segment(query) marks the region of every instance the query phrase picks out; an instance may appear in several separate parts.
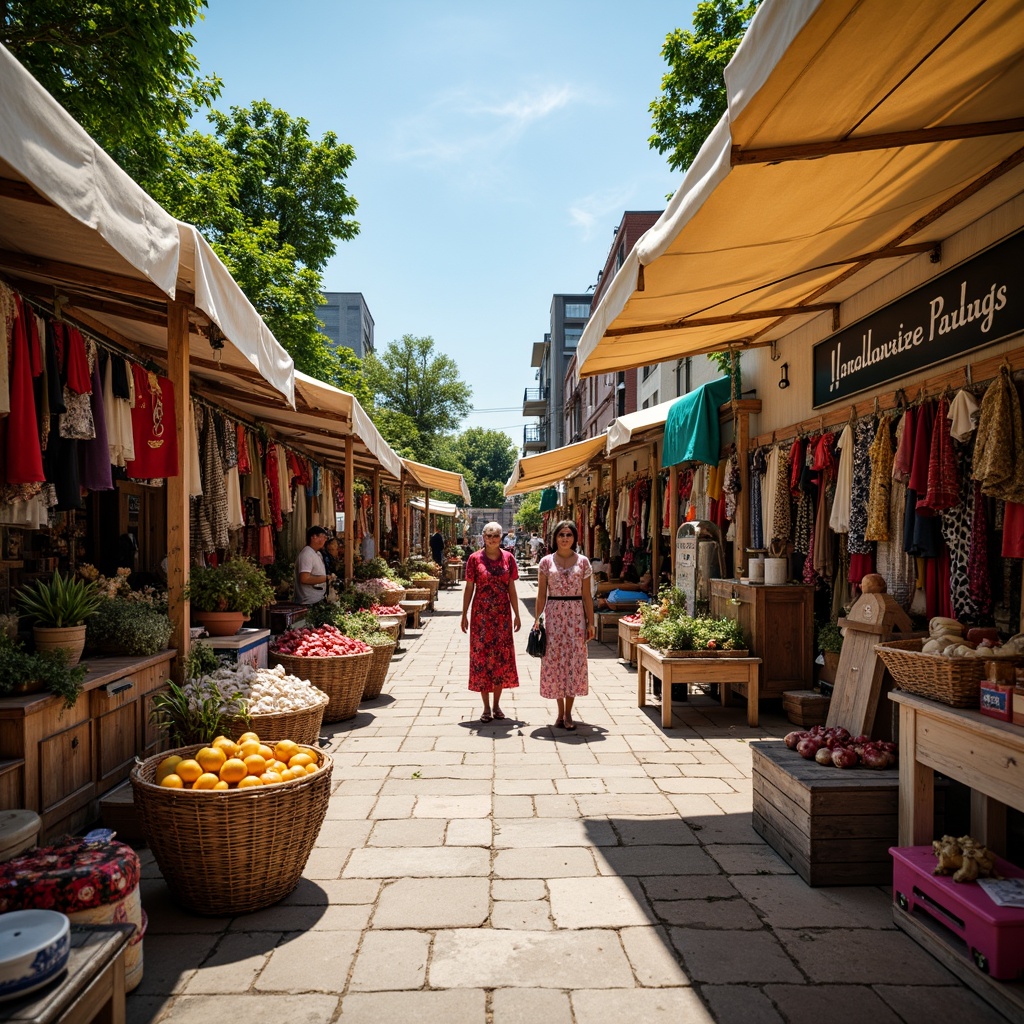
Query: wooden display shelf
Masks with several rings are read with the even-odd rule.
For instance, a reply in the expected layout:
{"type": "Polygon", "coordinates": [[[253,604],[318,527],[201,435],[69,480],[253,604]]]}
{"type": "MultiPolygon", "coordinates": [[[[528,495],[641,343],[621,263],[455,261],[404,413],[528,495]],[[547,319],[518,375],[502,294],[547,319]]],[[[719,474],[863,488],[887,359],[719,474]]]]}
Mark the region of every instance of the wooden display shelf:
{"type": "Polygon", "coordinates": [[[621,616],[618,622],[618,657],[631,664],[636,664],[636,650],[638,643],[639,627],[622,621],[621,616]]]}

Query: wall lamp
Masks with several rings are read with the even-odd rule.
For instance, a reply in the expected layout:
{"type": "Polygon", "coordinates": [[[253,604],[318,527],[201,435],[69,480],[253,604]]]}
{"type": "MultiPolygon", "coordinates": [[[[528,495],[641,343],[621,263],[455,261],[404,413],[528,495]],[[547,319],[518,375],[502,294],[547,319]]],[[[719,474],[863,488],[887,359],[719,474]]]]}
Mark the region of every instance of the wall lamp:
{"type": "Polygon", "coordinates": [[[778,383],[778,387],[784,390],[790,386],[790,382],[788,374],[788,363],[783,363],[781,367],[781,375],[778,383]]]}

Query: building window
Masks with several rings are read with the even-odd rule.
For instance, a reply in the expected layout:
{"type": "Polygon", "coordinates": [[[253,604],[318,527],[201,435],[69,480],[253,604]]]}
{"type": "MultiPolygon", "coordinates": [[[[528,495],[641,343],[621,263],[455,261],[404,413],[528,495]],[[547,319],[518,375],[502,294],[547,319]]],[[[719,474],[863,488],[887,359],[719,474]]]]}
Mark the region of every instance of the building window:
{"type": "Polygon", "coordinates": [[[651,405],[657,405],[659,401],[659,396],[657,391],[655,391],[652,396],[650,402],[651,400],[651,405]]]}
{"type": "Polygon", "coordinates": [[[650,404],[649,400],[645,399],[642,404],[642,409],[646,409],[648,408],[650,404]]]}
{"type": "Polygon", "coordinates": [[[583,328],[573,327],[566,327],[564,331],[564,346],[568,349],[573,349],[577,347],[583,332],[583,328]]]}
{"type": "Polygon", "coordinates": [[[642,369],[642,380],[646,381],[650,375],[654,367],[652,366],[644,366],[642,369]]]}
{"type": "Polygon", "coordinates": [[[564,316],[568,318],[587,319],[590,314],[590,307],[589,303],[566,303],[564,310],[564,316]]]}

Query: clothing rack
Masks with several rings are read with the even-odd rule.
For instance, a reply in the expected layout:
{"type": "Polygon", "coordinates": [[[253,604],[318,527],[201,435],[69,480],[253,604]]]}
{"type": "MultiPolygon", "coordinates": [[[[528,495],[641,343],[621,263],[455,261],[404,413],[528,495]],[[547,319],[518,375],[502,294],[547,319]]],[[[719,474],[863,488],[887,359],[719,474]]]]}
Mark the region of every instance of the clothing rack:
{"type": "Polygon", "coordinates": [[[1024,371],[1024,347],[1016,350],[947,371],[908,389],[902,387],[847,406],[840,405],[826,413],[810,417],[798,423],[762,434],[750,440],[748,450],[826,431],[870,415],[892,412],[928,398],[939,397],[946,391],[981,386],[994,380],[1005,364],[1014,373],[1024,371]]]}

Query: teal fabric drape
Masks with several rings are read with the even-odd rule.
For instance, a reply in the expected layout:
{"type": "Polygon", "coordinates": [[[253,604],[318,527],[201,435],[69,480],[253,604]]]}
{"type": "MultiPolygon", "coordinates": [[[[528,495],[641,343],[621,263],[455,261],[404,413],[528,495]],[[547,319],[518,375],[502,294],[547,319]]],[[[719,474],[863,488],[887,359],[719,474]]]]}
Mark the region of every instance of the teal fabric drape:
{"type": "Polygon", "coordinates": [[[729,377],[723,377],[702,386],[682,397],[671,407],[666,421],[662,457],[662,466],[667,467],[690,461],[696,461],[714,465],[718,465],[720,452],[719,407],[731,399],[731,381],[729,377]]]}
{"type": "Polygon", "coordinates": [[[540,512],[548,511],[557,507],[558,497],[556,488],[547,488],[542,491],[539,509],[540,512]]]}

